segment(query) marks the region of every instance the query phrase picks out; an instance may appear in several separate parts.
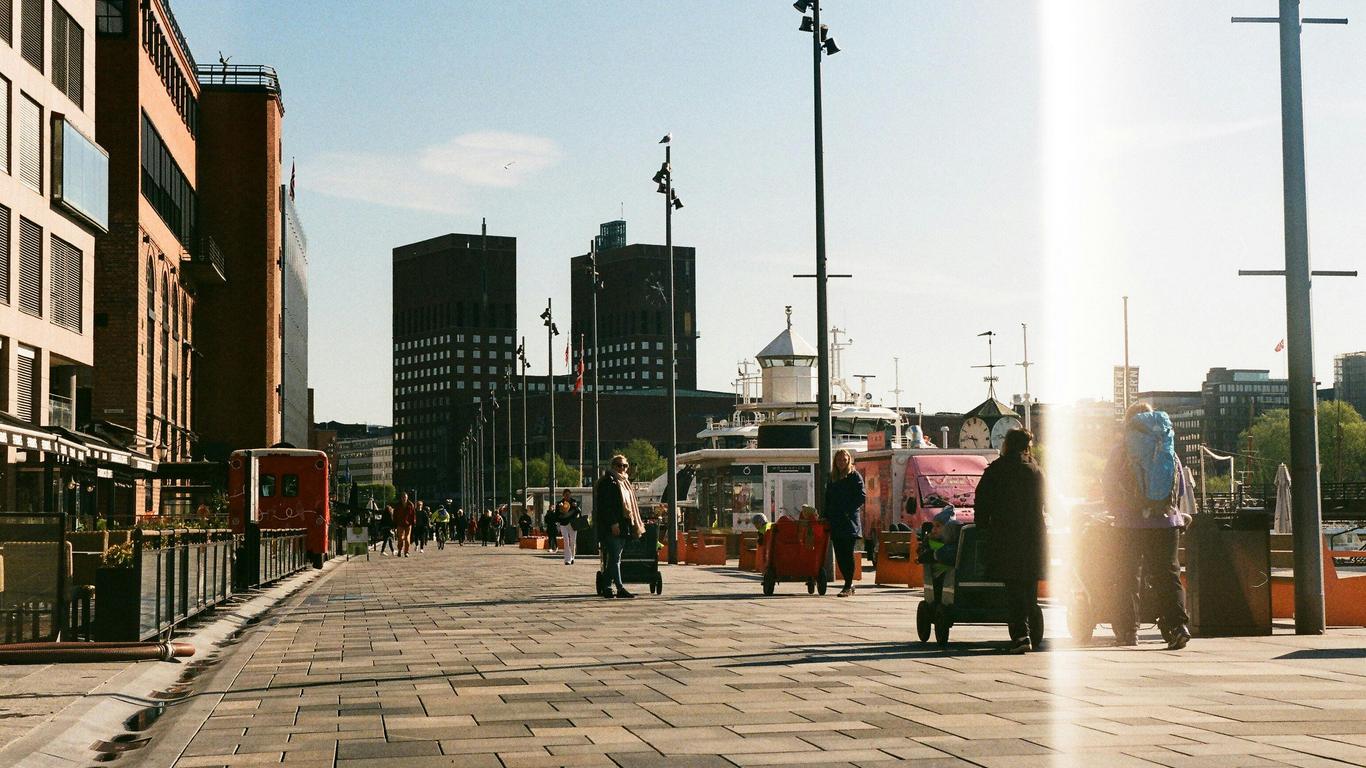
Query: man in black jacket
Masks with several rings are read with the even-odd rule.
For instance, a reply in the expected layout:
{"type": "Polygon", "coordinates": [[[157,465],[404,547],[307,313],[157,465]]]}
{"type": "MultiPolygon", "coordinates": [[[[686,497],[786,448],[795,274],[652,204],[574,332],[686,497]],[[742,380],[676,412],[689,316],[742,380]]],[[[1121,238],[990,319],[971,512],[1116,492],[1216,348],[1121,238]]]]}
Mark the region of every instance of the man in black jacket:
{"type": "Polygon", "coordinates": [[[604,588],[603,597],[630,598],[635,596],[624,587],[621,575],[621,558],[626,539],[635,533],[632,520],[632,512],[639,519],[634,492],[629,479],[629,463],[623,455],[617,454],[612,457],[609,470],[598,480],[594,487],[593,519],[598,539],[604,555],[606,573],[612,583],[604,588]],[[615,596],[612,591],[614,585],[616,590],[615,596]]]}

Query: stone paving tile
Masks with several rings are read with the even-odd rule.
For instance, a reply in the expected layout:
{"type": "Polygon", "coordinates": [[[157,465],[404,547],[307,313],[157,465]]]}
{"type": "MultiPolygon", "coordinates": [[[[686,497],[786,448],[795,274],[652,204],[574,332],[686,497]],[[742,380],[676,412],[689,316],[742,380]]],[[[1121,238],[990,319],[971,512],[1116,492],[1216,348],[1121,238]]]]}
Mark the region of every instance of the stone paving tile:
{"type": "MultiPolygon", "coordinates": [[[[1366,630],[1336,630],[1324,636],[1199,640],[1182,653],[1167,653],[1150,631],[1138,648],[1076,647],[1063,637],[1051,639],[1049,651],[1017,657],[1000,653],[1006,639],[1002,626],[955,626],[949,653],[914,643],[915,591],[869,585],[854,600],[823,600],[792,589],[764,599],[753,576],[711,567],[665,568],[666,595],[623,602],[591,597],[592,567],[565,570],[555,558],[510,548],[455,548],[402,560],[378,558],[348,562],[252,630],[262,640],[175,765],[191,768],[277,764],[309,768],[399,768],[549,766],[708,768],[758,765],[873,766],[909,759],[924,767],[1031,768],[1035,766],[1316,766],[1366,762],[1366,660],[1295,653],[1366,645],[1366,630]]],[[[1060,610],[1049,608],[1049,626],[1066,627],[1060,610]]]]}

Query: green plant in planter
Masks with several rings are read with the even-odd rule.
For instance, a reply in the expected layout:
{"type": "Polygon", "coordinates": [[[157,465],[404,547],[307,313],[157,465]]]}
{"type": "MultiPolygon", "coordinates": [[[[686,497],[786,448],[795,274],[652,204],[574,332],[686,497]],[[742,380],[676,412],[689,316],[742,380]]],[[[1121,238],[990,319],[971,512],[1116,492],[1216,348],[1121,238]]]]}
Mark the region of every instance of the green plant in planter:
{"type": "Polygon", "coordinates": [[[101,563],[103,567],[109,568],[130,569],[134,567],[134,550],[133,545],[131,541],[111,546],[102,553],[101,563]]]}

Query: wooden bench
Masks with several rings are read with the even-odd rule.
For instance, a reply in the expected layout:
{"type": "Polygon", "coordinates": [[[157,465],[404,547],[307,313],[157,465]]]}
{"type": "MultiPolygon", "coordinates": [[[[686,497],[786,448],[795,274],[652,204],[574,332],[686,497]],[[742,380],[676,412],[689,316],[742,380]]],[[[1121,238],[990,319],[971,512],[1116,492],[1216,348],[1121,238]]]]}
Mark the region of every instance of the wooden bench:
{"type": "Polygon", "coordinates": [[[874,583],[881,585],[903,585],[914,587],[923,585],[923,567],[916,562],[915,551],[918,545],[915,532],[907,531],[883,531],[879,533],[874,583]]]}
{"type": "MultiPolygon", "coordinates": [[[[695,532],[689,534],[688,541],[689,542],[686,563],[690,565],[723,565],[727,564],[726,549],[726,539],[724,535],[695,532]]],[[[683,559],[680,553],[680,560],[683,559]]]]}
{"type": "MultiPolygon", "coordinates": [[[[1360,551],[1331,551],[1325,543],[1322,548],[1325,613],[1326,623],[1331,626],[1366,626],[1366,576],[1340,576],[1333,558],[1360,558],[1364,554],[1360,551]]],[[[1294,618],[1294,575],[1272,574],[1271,581],[1273,618],[1294,618]]],[[[1273,570],[1276,566],[1275,549],[1273,543],[1273,570]]]]}
{"type": "Polygon", "coordinates": [[[740,536],[738,558],[738,566],[741,571],[757,572],[756,564],[761,535],[757,532],[742,532],[740,536]]]}

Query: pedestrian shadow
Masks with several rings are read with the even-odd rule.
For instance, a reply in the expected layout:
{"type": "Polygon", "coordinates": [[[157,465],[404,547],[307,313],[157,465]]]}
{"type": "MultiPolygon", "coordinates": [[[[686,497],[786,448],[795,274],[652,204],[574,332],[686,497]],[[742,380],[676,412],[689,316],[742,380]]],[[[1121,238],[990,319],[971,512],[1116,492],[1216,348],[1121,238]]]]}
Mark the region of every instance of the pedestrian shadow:
{"type": "Polygon", "coordinates": [[[967,657],[1004,654],[1008,643],[990,643],[982,642],[950,643],[945,646],[908,642],[892,641],[885,642],[817,645],[797,647],[759,654],[760,658],[720,665],[721,668],[750,668],[772,666],[795,666],[811,664],[852,664],[893,660],[927,660],[951,657],[967,657]]]}
{"type": "Polygon", "coordinates": [[[1290,652],[1277,657],[1276,660],[1331,660],[1354,659],[1366,659],[1366,648],[1354,647],[1350,648],[1333,648],[1303,649],[1290,652]]]}

